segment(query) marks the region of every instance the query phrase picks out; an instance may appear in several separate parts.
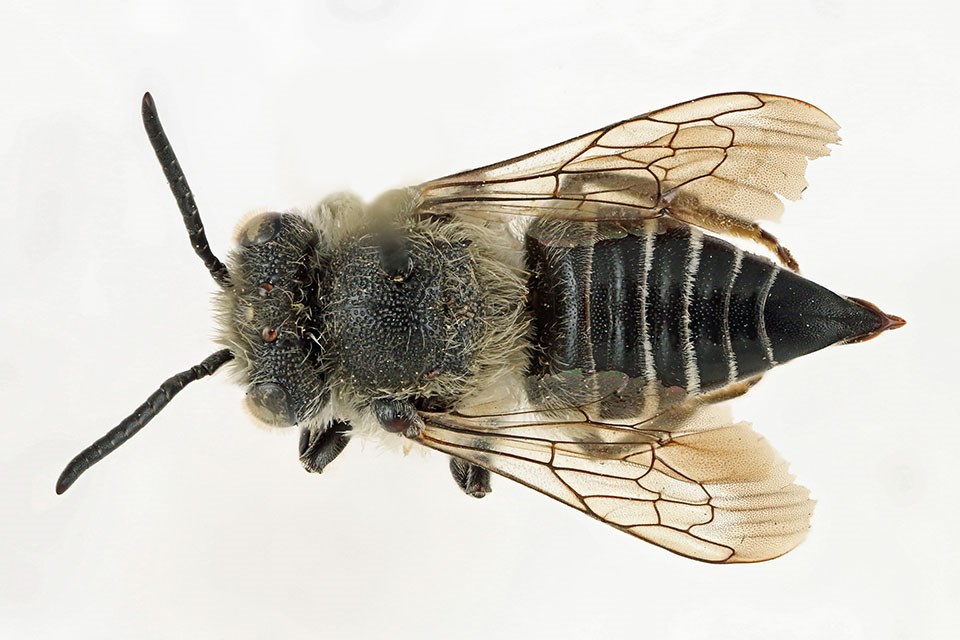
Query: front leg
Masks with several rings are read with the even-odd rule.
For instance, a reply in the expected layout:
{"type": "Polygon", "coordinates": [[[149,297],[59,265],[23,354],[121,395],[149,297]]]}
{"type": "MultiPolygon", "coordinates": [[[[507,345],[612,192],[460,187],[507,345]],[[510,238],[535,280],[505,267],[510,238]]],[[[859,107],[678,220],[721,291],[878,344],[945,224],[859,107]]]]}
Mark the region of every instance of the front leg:
{"type": "Polygon", "coordinates": [[[307,428],[302,428],[299,443],[300,462],[308,472],[319,473],[343,451],[347,444],[352,426],[347,422],[335,420],[328,424],[321,430],[313,431],[307,428]]]}

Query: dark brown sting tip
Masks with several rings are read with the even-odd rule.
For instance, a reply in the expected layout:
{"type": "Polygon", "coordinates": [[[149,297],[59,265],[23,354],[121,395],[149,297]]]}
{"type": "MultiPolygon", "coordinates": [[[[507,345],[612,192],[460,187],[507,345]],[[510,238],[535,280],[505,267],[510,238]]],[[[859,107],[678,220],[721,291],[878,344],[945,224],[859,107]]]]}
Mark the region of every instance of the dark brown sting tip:
{"type": "Polygon", "coordinates": [[[884,332],[890,330],[898,329],[906,324],[905,320],[899,316],[888,314],[882,311],[875,305],[865,300],[853,297],[848,297],[849,300],[861,306],[876,315],[880,322],[879,326],[875,329],[859,336],[856,336],[845,341],[848,344],[863,342],[874,338],[884,332]]]}

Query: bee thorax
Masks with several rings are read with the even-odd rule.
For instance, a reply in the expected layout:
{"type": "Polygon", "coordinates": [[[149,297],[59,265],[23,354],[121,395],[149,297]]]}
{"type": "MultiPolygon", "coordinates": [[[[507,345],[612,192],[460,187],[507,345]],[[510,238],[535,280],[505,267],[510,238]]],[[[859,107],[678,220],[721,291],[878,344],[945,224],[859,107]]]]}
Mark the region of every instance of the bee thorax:
{"type": "Polygon", "coordinates": [[[429,224],[409,229],[366,234],[346,241],[332,254],[328,278],[324,285],[326,341],[340,382],[365,396],[434,395],[457,395],[476,371],[476,355],[484,333],[484,291],[478,280],[477,267],[469,240],[429,224]]]}

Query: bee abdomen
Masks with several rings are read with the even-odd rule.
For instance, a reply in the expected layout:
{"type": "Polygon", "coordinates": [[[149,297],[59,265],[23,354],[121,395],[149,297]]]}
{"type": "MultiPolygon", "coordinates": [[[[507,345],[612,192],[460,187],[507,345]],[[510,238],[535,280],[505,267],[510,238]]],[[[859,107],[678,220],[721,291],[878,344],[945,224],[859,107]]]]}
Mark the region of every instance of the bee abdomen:
{"type": "Polygon", "coordinates": [[[737,358],[744,360],[743,374],[754,372],[768,362],[759,338],[762,313],[756,280],[763,275],[751,264],[744,270],[742,252],[687,227],[677,227],[661,233],[647,232],[570,248],[549,247],[537,242],[527,243],[532,265],[531,297],[537,347],[532,369],[538,374],[575,370],[587,372],[619,371],[639,380],[693,392],[719,386],[738,376],[737,358]]]}
{"type": "Polygon", "coordinates": [[[708,391],[759,374],[784,361],[872,330],[879,320],[868,309],[730,244],[685,225],[661,230],[643,230],[619,238],[559,247],[528,237],[527,257],[532,276],[529,284],[534,346],[530,373],[537,376],[574,370],[586,373],[614,371],[666,388],[678,387],[689,393],[708,391]]]}

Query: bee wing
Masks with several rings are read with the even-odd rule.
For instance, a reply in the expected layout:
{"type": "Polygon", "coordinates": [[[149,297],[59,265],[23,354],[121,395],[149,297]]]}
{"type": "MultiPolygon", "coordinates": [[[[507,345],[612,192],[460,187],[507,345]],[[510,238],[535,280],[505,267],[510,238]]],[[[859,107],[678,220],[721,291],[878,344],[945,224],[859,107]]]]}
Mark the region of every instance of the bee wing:
{"type": "Polygon", "coordinates": [[[531,414],[473,417],[455,413],[422,415],[426,422],[418,441],[429,447],[468,461],[541,492],[628,533],[686,557],[713,563],[755,562],[775,558],[795,548],[805,537],[814,505],[806,489],[794,483],[785,463],[765,440],[744,423],[733,423],[725,405],[703,405],[670,423],[655,422],[642,428],[595,422],[583,416],[580,422],[548,419],[530,420],[531,414]]]}
{"type": "Polygon", "coordinates": [[[419,187],[421,211],[437,214],[466,213],[487,217],[509,215],[549,216],[569,220],[622,220],[656,216],[680,197],[684,209],[714,217],[730,217],[746,223],[778,219],[784,205],[777,196],[798,200],[807,183],[803,177],[807,161],[830,153],[827,144],[839,142],[837,123],[816,107],[795,99],[764,94],[732,93],[705,97],[642,115],[514,159],[428,182],[419,187]]]}

